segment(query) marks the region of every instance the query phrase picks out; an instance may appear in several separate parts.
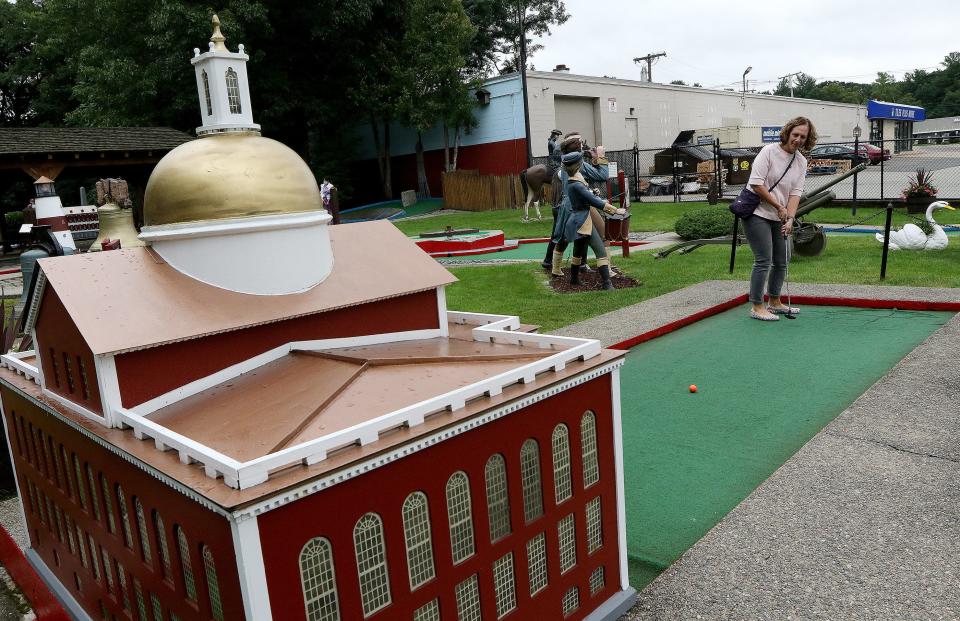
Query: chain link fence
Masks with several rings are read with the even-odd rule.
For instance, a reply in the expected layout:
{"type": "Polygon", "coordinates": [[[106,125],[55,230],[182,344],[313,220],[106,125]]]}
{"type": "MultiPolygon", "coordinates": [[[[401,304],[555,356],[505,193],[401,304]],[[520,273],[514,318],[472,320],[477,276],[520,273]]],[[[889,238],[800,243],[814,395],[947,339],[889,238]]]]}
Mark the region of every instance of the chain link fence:
{"type": "MultiPolygon", "coordinates": [[[[936,200],[960,201],[960,142],[936,143],[903,139],[820,143],[808,154],[807,191],[833,183],[854,166],[862,162],[868,163],[866,169],[829,187],[836,196],[835,203],[856,205],[857,202],[902,202],[906,191],[920,168],[931,175],[931,183],[936,190],[936,200]]],[[[606,151],[606,158],[626,174],[631,200],[635,202],[679,202],[734,198],[747,183],[754,159],[762,147],[726,148],[715,142],[701,145],[672,145],[667,147],[606,151]]],[[[547,163],[547,157],[534,158],[534,163],[547,163]]],[[[605,184],[594,184],[605,197],[605,184]]],[[[923,197],[928,203],[935,199],[923,197]]]]}

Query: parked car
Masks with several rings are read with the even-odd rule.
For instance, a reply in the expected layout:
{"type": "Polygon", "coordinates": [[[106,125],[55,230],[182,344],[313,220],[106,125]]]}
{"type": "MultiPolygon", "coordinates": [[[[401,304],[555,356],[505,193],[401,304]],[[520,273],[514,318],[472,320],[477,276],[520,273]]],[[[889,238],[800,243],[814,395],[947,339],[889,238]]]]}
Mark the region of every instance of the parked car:
{"type": "Polygon", "coordinates": [[[808,159],[815,160],[850,160],[853,167],[863,163],[871,161],[868,156],[858,153],[853,147],[845,145],[822,145],[814,147],[811,151],[808,159]]]}
{"type": "Polygon", "coordinates": [[[882,149],[871,144],[867,143],[861,143],[858,145],[858,153],[869,158],[871,165],[879,164],[882,161],[886,161],[890,159],[890,152],[887,148],[882,149]]]}

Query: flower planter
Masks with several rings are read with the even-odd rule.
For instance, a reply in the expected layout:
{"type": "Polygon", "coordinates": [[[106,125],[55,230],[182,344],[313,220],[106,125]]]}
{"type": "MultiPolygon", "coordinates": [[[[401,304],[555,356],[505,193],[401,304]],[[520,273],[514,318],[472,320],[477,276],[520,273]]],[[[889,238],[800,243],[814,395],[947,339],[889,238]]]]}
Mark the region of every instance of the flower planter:
{"type": "Polygon", "coordinates": [[[924,213],[929,205],[937,200],[935,196],[926,196],[922,197],[912,197],[904,199],[908,214],[917,214],[924,213]]]}

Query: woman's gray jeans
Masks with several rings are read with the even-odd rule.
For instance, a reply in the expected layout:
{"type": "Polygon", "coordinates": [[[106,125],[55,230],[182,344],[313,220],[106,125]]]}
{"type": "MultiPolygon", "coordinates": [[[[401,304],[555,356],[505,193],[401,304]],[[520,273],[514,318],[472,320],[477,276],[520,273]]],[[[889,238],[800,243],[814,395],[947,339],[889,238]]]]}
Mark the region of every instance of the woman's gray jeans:
{"type": "Polygon", "coordinates": [[[782,234],[781,229],[782,223],[778,220],[768,220],[755,215],[743,220],[745,234],[755,257],[750,282],[749,300],[755,304],[761,304],[763,300],[764,286],[766,285],[770,297],[779,297],[784,280],[788,261],[787,250],[787,241],[782,234]]]}

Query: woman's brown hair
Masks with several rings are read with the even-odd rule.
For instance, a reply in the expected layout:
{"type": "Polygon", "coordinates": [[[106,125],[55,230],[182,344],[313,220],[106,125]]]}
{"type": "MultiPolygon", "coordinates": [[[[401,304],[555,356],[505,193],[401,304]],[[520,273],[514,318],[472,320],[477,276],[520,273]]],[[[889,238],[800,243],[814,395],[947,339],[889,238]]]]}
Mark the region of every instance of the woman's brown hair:
{"type": "Polygon", "coordinates": [[[793,129],[799,126],[805,125],[808,126],[808,133],[806,141],[802,148],[805,152],[811,150],[817,142],[818,136],[812,121],[806,117],[799,116],[788,121],[781,130],[780,135],[780,140],[781,144],[786,144],[793,129]]]}

